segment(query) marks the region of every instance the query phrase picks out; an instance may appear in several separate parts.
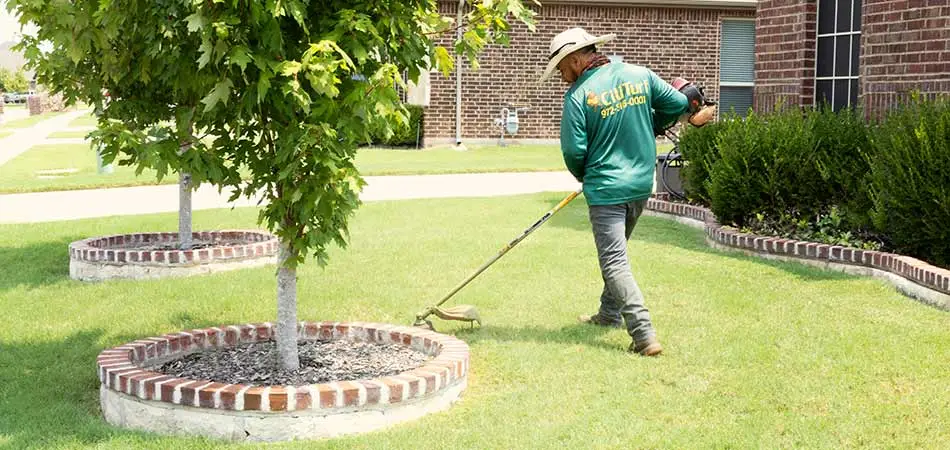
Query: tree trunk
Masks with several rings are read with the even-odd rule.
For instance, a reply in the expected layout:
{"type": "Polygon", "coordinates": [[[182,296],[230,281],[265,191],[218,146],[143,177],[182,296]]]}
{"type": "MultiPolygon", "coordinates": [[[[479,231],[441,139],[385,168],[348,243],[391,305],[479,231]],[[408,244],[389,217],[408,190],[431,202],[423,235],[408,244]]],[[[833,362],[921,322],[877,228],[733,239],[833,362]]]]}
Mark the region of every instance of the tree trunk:
{"type": "Polygon", "coordinates": [[[181,250],[188,250],[192,248],[193,243],[192,236],[192,200],[191,177],[190,173],[180,173],[179,176],[179,242],[181,250]]]}
{"type": "Polygon", "coordinates": [[[297,283],[296,268],[287,267],[285,263],[294,256],[287,242],[281,242],[278,261],[279,267],[277,275],[278,320],[276,330],[276,339],[278,350],[280,368],[289,371],[295,371],[299,369],[299,363],[297,343],[297,298],[296,289],[297,283]]]}

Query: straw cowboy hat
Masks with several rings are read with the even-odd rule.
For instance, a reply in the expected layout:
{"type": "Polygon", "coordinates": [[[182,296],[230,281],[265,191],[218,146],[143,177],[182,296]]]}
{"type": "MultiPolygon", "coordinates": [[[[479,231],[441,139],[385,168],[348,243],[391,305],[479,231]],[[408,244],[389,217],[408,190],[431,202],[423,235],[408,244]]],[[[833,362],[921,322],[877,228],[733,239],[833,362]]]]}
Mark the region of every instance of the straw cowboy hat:
{"type": "Polygon", "coordinates": [[[557,66],[564,57],[578,50],[588,46],[600,44],[609,41],[617,36],[614,34],[607,34],[602,36],[596,37],[581,28],[571,28],[555,36],[550,43],[549,52],[549,61],[539,81],[545,81],[556,70],[557,66]]]}

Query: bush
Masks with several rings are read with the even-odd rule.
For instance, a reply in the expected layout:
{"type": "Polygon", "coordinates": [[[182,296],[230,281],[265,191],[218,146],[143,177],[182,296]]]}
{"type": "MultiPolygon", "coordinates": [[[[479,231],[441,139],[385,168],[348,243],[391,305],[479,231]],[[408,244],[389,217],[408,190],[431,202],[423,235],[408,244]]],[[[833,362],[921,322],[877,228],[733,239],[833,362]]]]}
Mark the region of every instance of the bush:
{"type": "Polygon", "coordinates": [[[859,112],[852,109],[843,110],[836,113],[830,108],[808,112],[813,137],[817,139],[815,165],[825,185],[817,194],[818,198],[807,200],[817,203],[823,208],[840,207],[843,227],[865,231],[871,227],[869,212],[871,205],[869,193],[870,153],[871,149],[868,126],[859,112]]]}
{"type": "Polygon", "coordinates": [[[937,101],[925,102],[915,97],[910,103],[891,112],[871,136],[874,152],[871,162],[871,198],[873,205],[871,217],[876,228],[887,236],[898,253],[914,256],[945,267],[950,266],[950,102],[945,98],[937,101]]]}
{"type": "Polygon", "coordinates": [[[720,159],[710,168],[709,192],[711,209],[722,222],[741,225],[759,213],[772,218],[788,212],[807,217],[816,215],[820,211],[822,204],[813,202],[817,197],[826,197],[826,187],[819,176],[816,163],[816,142],[809,122],[800,111],[789,110],[766,116],[751,114],[742,121],[722,129],[718,135],[717,144],[720,159]]]}
{"type": "Polygon", "coordinates": [[[678,145],[678,149],[686,162],[681,173],[684,192],[688,200],[708,205],[712,202],[708,191],[709,179],[709,172],[719,158],[719,152],[717,148],[717,137],[722,128],[733,122],[732,120],[711,123],[699,128],[693,127],[686,127],[681,136],[678,145]]]}
{"type": "Polygon", "coordinates": [[[371,142],[368,144],[392,147],[417,147],[421,142],[423,131],[423,124],[424,112],[422,106],[405,104],[405,107],[409,113],[409,120],[408,125],[399,124],[393,128],[393,134],[387,138],[381,131],[375,131],[371,133],[371,142]]]}

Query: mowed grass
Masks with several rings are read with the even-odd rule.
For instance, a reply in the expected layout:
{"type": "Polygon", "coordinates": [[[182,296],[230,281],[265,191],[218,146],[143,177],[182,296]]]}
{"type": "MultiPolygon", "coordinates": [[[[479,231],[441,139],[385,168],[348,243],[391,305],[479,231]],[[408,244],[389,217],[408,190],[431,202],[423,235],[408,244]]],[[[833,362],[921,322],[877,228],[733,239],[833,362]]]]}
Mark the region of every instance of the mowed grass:
{"type": "Polygon", "coordinates": [[[97,126],[98,122],[97,119],[94,115],[90,114],[89,115],[81,116],[74,119],[67,125],[70,127],[92,127],[97,126]]]}
{"type": "MultiPolygon", "coordinates": [[[[629,337],[621,330],[576,325],[576,314],[595,312],[602,286],[584,202],[579,198],[449,301],[477,304],[486,323],[472,331],[463,323],[436,321],[437,329],[470,343],[472,355],[470,382],[462,400],[447,411],[367,435],[324,441],[274,444],[266,448],[474,448],[943,448],[950,439],[950,403],[947,363],[950,358],[950,315],[901,296],[883,282],[708,250],[701,232],[661,218],[643,217],[629,244],[632,266],[666,350],[660,358],[646,359],[625,353],[629,337]]],[[[68,280],[67,244],[75,240],[114,233],[175,230],[175,214],[157,215],[0,227],[0,305],[0,448],[179,449],[256,448],[191,437],[168,437],[113,428],[100,417],[94,359],[101,350],[140,338],[199,327],[276,320],[274,267],[182,279],[82,283],[68,280]]],[[[437,300],[559,200],[563,194],[551,193],[492,199],[403,201],[365,204],[353,219],[350,249],[333,249],[327,269],[308,263],[299,270],[299,319],[410,324],[416,311],[437,300]]],[[[196,211],[195,230],[253,227],[256,209],[196,211]]]]}
{"type": "Polygon", "coordinates": [[[5,131],[9,131],[13,129],[18,129],[31,127],[43,121],[64,113],[62,112],[46,112],[41,114],[17,119],[7,121],[2,125],[0,125],[0,132],[5,131]]]}
{"type": "MultiPolygon", "coordinates": [[[[148,170],[137,176],[133,167],[114,165],[112,174],[98,174],[97,169],[96,154],[88,144],[43,144],[35,147],[0,166],[0,193],[40,192],[45,191],[158,184],[154,171],[148,170]]],[[[177,176],[165,177],[165,183],[177,183],[177,176]]]]}
{"type": "Polygon", "coordinates": [[[58,131],[51,133],[48,137],[52,139],[57,139],[82,138],[86,138],[90,131],[74,131],[58,131]]]}
{"type": "MultiPolygon", "coordinates": [[[[361,149],[357,155],[356,165],[364,176],[502,172],[558,171],[565,169],[559,147],[547,145],[502,147],[494,146],[476,147],[464,152],[456,151],[449,148],[436,148],[423,150],[361,149]]],[[[114,163],[112,174],[97,174],[95,153],[88,144],[59,144],[53,142],[35,147],[0,167],[0,193],[12,193],[119,187],[177,183],[177,176],[172,174],[161,181],[156,180],[155,171],[147,170],[136,176],[134,168],[114,163]],[[73,169],[76,171],[59,173],[53,178],[43,171],[73,169]]],[[[50,138],[82,138],[88,133],[84,131],[61,131],[53,134],[50,138]]],[[[658,152],[666,153],[670,146],[658,146],[658,152]]]]}

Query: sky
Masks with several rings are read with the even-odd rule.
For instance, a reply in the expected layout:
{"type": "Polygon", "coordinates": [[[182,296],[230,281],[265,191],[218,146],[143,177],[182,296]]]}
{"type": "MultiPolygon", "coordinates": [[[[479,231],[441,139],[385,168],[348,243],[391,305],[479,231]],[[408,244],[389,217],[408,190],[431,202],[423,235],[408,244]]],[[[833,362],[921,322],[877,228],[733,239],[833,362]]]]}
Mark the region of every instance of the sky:
{"type": "Polygon", "coordinates": [[[6,42],[14,39],[15,35],[19,34],[21,30],[19,24],[13,16],[6,11],[6,0],[0,0],[0,42],[6,42]]]}

